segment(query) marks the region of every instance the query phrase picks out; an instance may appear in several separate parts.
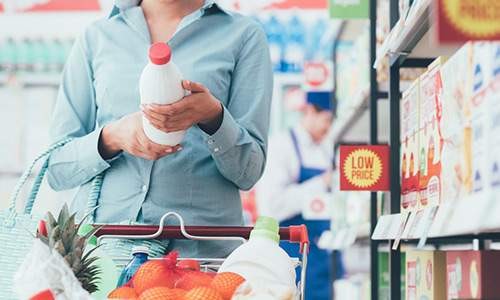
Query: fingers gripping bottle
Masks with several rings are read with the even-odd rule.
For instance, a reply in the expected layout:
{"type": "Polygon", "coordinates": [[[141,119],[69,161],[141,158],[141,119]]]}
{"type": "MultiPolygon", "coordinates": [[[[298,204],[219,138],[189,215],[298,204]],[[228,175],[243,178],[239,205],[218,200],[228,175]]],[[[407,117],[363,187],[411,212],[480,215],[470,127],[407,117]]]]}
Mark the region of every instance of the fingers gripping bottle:
{"type": "MultiPolygon", "coordinates": [[[[185,96],[185,92],[182,86],[182,76],[178,68],[171,60],[171,49],[166,43],[160,42],[152,45],[149,49],[149,62],[144,68],[140,78],[139,89],[142,104],[171,104],[180,100],[185,96]]],[[[152,141],[157,144],[174,146],[180,143],[185,135],[185,131],[167,132],[162,131],[153,126],[146,118],[143,118],[143,126],[146,136],[152,141]]]]}

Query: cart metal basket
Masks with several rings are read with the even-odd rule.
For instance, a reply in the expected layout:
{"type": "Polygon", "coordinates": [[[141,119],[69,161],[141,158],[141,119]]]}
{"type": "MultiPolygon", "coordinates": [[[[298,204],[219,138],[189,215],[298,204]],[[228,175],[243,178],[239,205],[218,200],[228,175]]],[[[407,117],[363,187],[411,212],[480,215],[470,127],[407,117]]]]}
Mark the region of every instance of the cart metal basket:
{"type": "MultiPolygon", "coordinates": [[[[96,234],[99,244],[105,239],[180,239],[222,241],[239,241],[243,243],[247,242],[253,227],[223,226],[185,226],[183,218],[178,214],[174,212],[169,212],[162,217],[158,226],[148,225],[103,225],[96,234]],[[179,226],[166,226],[166,219],[170,217],[174,217],[178,220],[179,226]]],[[[300,280],[298,284],[299,298],[304,300],[306,279],[307,259],[309,248],[309,240],[306,225],[283,227],[279,229],[280,240],[300,244],[300,251],[301,257],[292,258],[296,268],[300,268],[300,280]]],[[[218,258],[188,258],[198,260],[203,269],[217,271],[225,259],[218,258]]],[[[123,261],[124,266],[128,261],[123,261]]],[[[179,260],[186,259],[181,257],[179,260]]]]}

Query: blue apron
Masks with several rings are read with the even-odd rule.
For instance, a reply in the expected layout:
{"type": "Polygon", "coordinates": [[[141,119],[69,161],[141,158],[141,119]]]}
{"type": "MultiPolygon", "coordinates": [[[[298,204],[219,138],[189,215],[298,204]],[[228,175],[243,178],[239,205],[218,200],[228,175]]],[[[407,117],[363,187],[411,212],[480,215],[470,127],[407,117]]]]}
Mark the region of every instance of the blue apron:
{"type": "MultiPolygon", "coordinates": [[[[330,229],[330,221],[326,220],[306,220],[299,214],[289,219],[281,222],[280,226],[285,226],[305,224],[308,230],[309,238],[311,242],[307,269],[306,274],[305,299],[312,300],[332,300],[332,289],[333,281],[331,269],[333,265],[332,260],[332,255],[327,251],[318,248],[317,243],[320,237],[323,232],[330,229]]],[[[299,161],[300,167],[298,183],[302,183],[325,172],[325,169],[309,168],[304,166],[296,135],[293,131],[290,131],[292,141],[299,161]]],[[[292,257],[300,257],[299,249],[299,245],[283,242],[280,246],[292,257]]],[[[300,280],[300,274],[298,271],[296,279],[300,280]]]]}

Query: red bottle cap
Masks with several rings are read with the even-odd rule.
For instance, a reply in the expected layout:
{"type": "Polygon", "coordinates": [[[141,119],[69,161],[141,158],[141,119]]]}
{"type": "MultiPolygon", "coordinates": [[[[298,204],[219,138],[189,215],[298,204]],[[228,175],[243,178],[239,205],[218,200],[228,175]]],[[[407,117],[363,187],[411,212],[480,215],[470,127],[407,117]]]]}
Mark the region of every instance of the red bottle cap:
{"type": "Polygon", "coordinates": [[[54,300],[55,298],[52,292],[48,289],[36,294],[29,299],[31,300],[54,300]]]}
{"type": "Polygon", "coordinates": [[[170,61],[171,55],[171,50],[169,46],[165,43],[161,42],[157,42],[150,46],[149,51],[149,55],[150,61],[154,64],[158,65],[162,65],[166,64],[170,61]]]}

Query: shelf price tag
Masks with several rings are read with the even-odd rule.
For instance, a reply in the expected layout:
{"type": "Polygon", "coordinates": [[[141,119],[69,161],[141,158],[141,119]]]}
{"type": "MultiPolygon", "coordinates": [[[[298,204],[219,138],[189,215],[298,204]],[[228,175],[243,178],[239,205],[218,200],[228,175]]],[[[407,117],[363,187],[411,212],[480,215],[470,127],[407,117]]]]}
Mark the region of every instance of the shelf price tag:
{"type": "Polygon", "coordinates": [[[385,191],[389,190],[389,152],[390,150],[388,145],[372,145],[366,146],[340,145],[340,191],[385,191]]]}
{"type": "Polygon", "coordinates": [[[453,0],[439,0],[435,1],[437,10],[436,19],[437,17],[437,34],[439,43],[454,43],[465,42],[471,40],[500,40],[500,8],[497,1],[479,0],[463,0],[459,1],[453,0]]]}
{"type": "Polygon", "coordinates": [[[401,213],[401,216],[399,224],[399,229],[397,234],[395,238],[394,237],[394,242],[392,248],[392,250],[397,250],[401,240],[403,234],[407,225],[409,218],[410,213],[408,212],[405,212],[401,213]]]}
{"type": "Polygon", "coordinates": [[[422,249],[425,245],[430,232],[431,227],[437,212],[438,208],[438,206],[433,206],[435,207],[426,208],[421,227],[421,232],[419,242],[417,246],[417,249],[422,249]]]}

